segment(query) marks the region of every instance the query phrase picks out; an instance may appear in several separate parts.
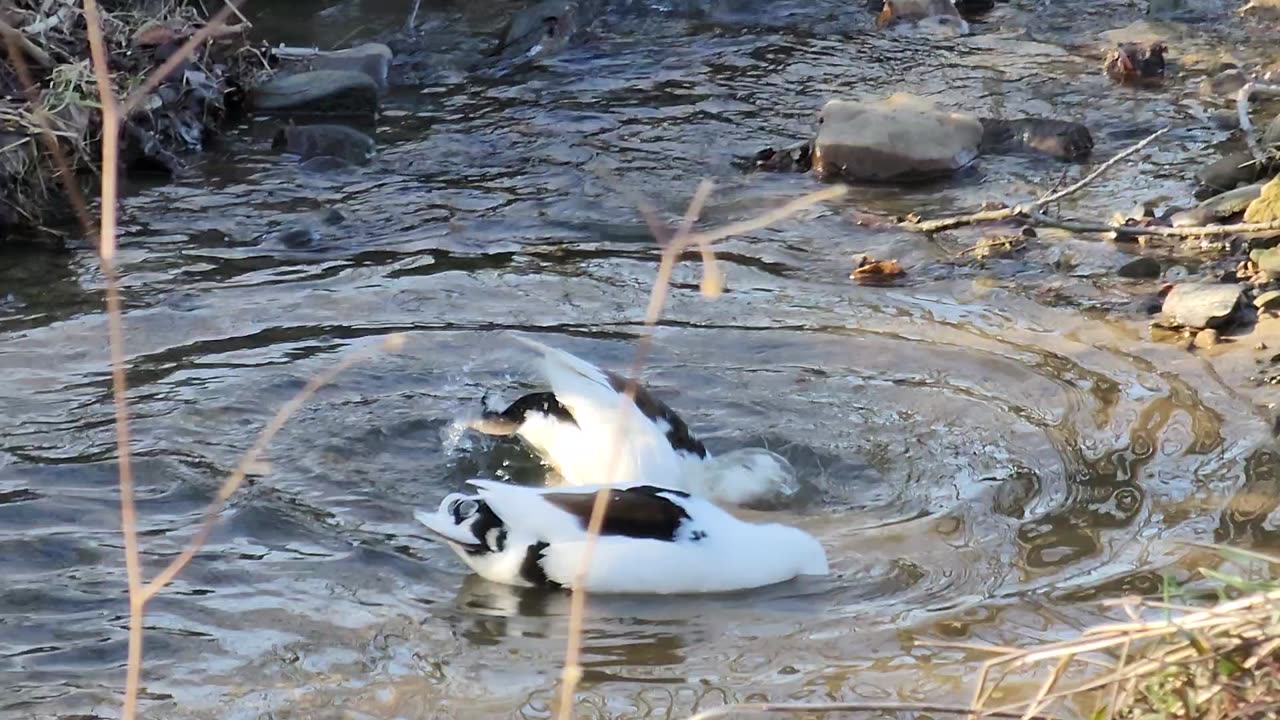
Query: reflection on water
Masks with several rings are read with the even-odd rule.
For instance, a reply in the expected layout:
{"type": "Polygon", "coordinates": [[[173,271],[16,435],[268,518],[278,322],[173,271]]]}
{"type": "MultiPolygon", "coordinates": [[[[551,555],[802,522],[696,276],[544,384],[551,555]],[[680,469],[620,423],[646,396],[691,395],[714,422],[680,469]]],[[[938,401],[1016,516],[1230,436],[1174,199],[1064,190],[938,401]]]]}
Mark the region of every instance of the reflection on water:
{"type": "MultiPolygon", "coordinates": [[[[808,176],[738,174],[733,158],[808,132],[822,99],[908,89],[985,114],[1040,114],[1090,123],[1105,158],[1164,120],[1176,127],[1150,156],[1160,173],[1121,167],[1072,199],[1082,212],[1127,207],[1140,198],[1187,196],[1186,177],[1216,138],[1201,100],[1159,90],[1110,91],[1080,38],[1121,19],[1112,4],[1004,4],[968,38],[944,43],[873,35],[860,3],[651,3],[613,2],[555,59],[539,67],[478,77],[461,70],[486,46],[498,4],[447,3],[424,7],[418,54],[405,60],[422,85],[393,91],[376,161],[349,173],[305,173],[270,151],[259,126],[175,185],[140,189],[124,202],[121,245],[144,561],[154,571],[184,546],[214,489],[274,410],[341,354],[403,331],[409,347],[356,366],[302,409],[269,450],[271,470],[237,495],[207,546],[148,614],[146,706],[149,717],[248,718],[548,717],[565,641],[566,595],[514,589],[467,577],[451,552],[425,539],[410,516],[477,474],[537,483],[544,470],[515,441],[459,433],[454,421],[491,390],[514,395],[531,382],[522,354],[497,331],[523,328],[608,367],[627,368],[658,261],[630,194],[639,192],[673,218],[703,175],[717,181],[704,223],[733,222],[815,187],[808,176]]],[[[967,229],[936,240],[856,225],[857,211],[936,213],[1041,191],[1064,167],[1046,159],[987,157],[967,176],[921,188],[868,187],[718,248],[728,292],[712,303],[697,294],[697,268],[681,265],[645,378],[716,450],[765,445],[789,458],[806,486],[791,506],[766,515],[814,531],[826,544],[836,574],[748,593],[701,597],[592,597],[588,606],[579,717],[673,717],[732,700],[967,700],[975,653],[930,644],[943,638],[1006,644],[1058,637],[1097,618],[1096,599],[1153,591],[1213,558],[1180,543],[1217,541],[1275,551],[1280,488],[1271,426],[1193,355],[1137,341],[1146,288],[1114,277],[1130,250],[1048,233],[1017,259],[970,266],[952,256],[974,242],[967,229]],[[852,252],[897,258],[911,271],[902,286],[867,288],[847,281],[852,252]]],[[[114,717],[123,677],[126,620],[101,286],[91,255],[13,254],[0,272],[0,397],[5,403],[0,485],[0,668],[7,681],[0,716],[114,717]]],[[[293,24],[296,8],[264,6],[259,28],[291,24],[280,40],[335,43],[367,17],[366,36],[398,26],[407,5],[351,0],[293,24]]],[[[1179,42],[1206,52],[1231,39],[1231,27],[1192,25],[1179,42]]]]}

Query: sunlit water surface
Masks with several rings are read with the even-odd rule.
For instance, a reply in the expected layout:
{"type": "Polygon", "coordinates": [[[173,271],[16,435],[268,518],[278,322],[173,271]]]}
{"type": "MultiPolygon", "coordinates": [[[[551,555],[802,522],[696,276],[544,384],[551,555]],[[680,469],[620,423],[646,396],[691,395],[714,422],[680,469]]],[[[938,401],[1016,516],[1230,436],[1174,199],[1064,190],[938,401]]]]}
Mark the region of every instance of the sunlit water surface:
{"type": "MultiPolygon", "coordinates": [[[[1140,163],[1122,167],[1064,204],[1064,210],[1103,217],[1145,198],[1186,202],[1191,173],[1221,139],[1193,85],[1214,55],[1245,32],[1229,22],[1173,26],[1188,61],[1165,89],[1113,89],[1100,74],[1096,33],[1140,17],[1113,4],[1003,4],[967,38],[945,41],[876,35],[860,2],[738,2],[686,8],[615,2],[557,58],[541,67],[481,76],[468,72],[507,5],[423,5],[417,83],[394,89],[376,131],[381,155],[367,168],[312,174],[269,149],[270,123],[245,128],[173,185],[133,187],[122,208],[122,267],[131,401],[145,563],[154,572],[184,547],[214,490],[279,406],[345,353],[404,332],[406,348],[360,363],[302,408],[270,448],[268,473],[237,494],[207,546],[147,615],[144,711],[156,719],[548,717],[565,647],[567,596],[511,589],[470,578],[448,550],[425,539],[410,515],[478,474],[536,483],[543,471],[518,444],[459,434],[452,422],[491,389],[510,398],[532,380],[504,329],[522,329],[611,368],[628,367],[658,263],[635,193],[676,219],[702,176],[717,182],[703,225],[740,220],[818,187],[808,175],[742,175],[733,158],[806,136],[824,99],[908,90],[989,116],[1043,115],[1088,122],[1104,159],[1166,123],[1175,127],[1140,163]],[[282,231],[308,224],[317,232],[303,244],[282,231]],[[328,208],[346,217],[334,226],[313,219],[328,208]]],[[[979,652],[939,646],[940,641],[1017,645],[1063,637],[1100,616],[1099,599],[1159,591],[1163,574],[1184,579],[1209,557],[1183,540],[1277,546],[1271,424],[1195,355],[1143,339],[1143,308],[1157,283],[1120,280],[1113,272],[1134,250],[1047,232],[1020,257],[977,266],[952,258],[980,236],[970,229],[939,240],[858,225],[858,212],[937,214],[1034,194],[1085,169],[1037,158],[989,157],[959,179],[921,188],[865,188],[717,248],[728,291],[714,302],[698,295],[696,263],[680,266],[644,377],[717,450],[764,444],[792,460],[806,485],[800,501],[770,515],[818,534],[833,560],[834,576],[714,598],[591,598],[578,717],[673,717],[734,700],[967,700],[979,652]],[[900,259],[910,275],[895,287],[858,286],[847,279],[854,252],[900,259]],[[1226,509],[1240,490],[1250,511],[1226,509]]],[[[101,281],[91,254],[15,256],[5,269],[0,322],[0,468],[0,713],[7,717],[118,717],[127,621],[101,281]]],[[[263,30],[290,42],[332,42],[395,28],[409,3],[338,4],[300,24],[289,5],[262,5],[263,30]]]]}

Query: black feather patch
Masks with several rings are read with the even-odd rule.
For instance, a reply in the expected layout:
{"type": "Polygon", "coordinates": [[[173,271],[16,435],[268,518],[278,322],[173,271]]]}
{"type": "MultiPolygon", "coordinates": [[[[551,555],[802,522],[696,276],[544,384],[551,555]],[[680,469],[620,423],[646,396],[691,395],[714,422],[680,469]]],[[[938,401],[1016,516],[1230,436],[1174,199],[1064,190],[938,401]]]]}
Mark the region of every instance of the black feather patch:
{"type": "MultiPolygon", "coordinates": [[[[601,534],[607,536],[621,536],[642,539],[674,541],[682,524],[691,518],[681,506],[660,494],[682,497],[689,497],[688,493],[648,485],[610,490],[610,501],[605,514],[601,534]]],[[[585,531],[597,493],[547,493],[542,496],[546,501],[576,517],[585,531]]]]}
{"type": "Polygon", "coordinates": [[[512,433],[525,421],[530,414],[547,416],[562,421],[577,424],[569,410],[563,406],[552,392],[540,392],[525,395],[514,401],[502,412],[485,411],[481,419],[495,427],[506,424],[512,433]]]}
{"type": "MultiPolygon", "coordinates": [[[[469,529],[477,539],[479,544],[463,546],[465,551],[471,555],[497,553],[504,551],[507,532],[505,524],[487,504],[477,498],[478,506],[473,516],[475,518],[469,529]]],[[[455,521],[461,521],[454,508],[455,521]]]]}
{"type": "MultiPolygon", "coordinates": [[[[706,458],[707,452],[703,443],[694,436],[685,422],[667,405],[657,398],[643,385],[635,383],[634,402],[643,415],[656,423],[662,421],[667,425],[666,436],[674,450],[690,453],[702,458],[706,458]]],[[[614,390],[621,394],[625,393],[631,381],[626,378],[609,371],[604,372],[614,390]]]]}
{"type": "Polygon", "coordinates": [[[541,565],[544,550],[549,546],[547,542],[537,542],[528,547],[519,571],[521,577],[535,586],[547,586],[559,588],[560,584],[550,580],[541,565]]]}

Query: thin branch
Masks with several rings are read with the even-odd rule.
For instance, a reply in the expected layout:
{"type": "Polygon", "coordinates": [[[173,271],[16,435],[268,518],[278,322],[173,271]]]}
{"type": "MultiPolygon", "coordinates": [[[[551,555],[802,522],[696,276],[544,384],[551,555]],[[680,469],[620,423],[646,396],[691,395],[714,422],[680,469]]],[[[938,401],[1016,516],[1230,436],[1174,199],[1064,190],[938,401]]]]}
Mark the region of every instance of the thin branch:
{"type": "Polygon", "coordinates": [[[1040,224],[1080,232],[1110,232],[1120,236],[1203,237],[1274,231],[1280,230],[1280,220],[1262,223],[1243,223],[1231,225],[1198,226],[1176,227],[1150,226],[1127,226],[1085,222],[1059,218],[1035,211],[1028,211],[1025,216],[1040,224]]]}
{"type": "Polygon", "coordinates": [[[34,44],[22,33],[7,23],[4,19],[0,17],[0,34],[3,34],[7,43],[16,43],[22,50],[26,54],[39,65],[47,68],[53,64],[52,58],[42,49],[34,44]]]}
{"type": "Polygon", "coordinates": [[[1254,159],[1265,166],[1268,162],[1266,152],[1262,149],[1254,135],[1254,130],[1250,118],[1250,99],[1253,94],[1272,96],[1280,96],[1280,86],[1260,84],[1248,82],[1237,92],[1237,110],[1240,127],[1249,150],[1254,159]]]}
{"type": "MultiPolygon", "coordinates": [[[[736,713],[749,713],[856,712],[916,712],[958,714],[971,714],[975,708],[954,705],[923,703],[885,703],[865,702],[863,703],[745,703],[720,706],[703,711],[692,716],[687,720],[710,720],[736,713]]],[[[1014,720],[1021,720],[1023,714],[1007,711],[992,711],[984,713],[986,716],[1014,720]]],[[[1055,720],[1054,716],[1039,714],[1032,714],[1029,720],[1055,720]]]]}
{"type": "Polygon", "coordinates": [[[899,227],[916,232],[930,233],[966,225],[1003,220],[1030,214],[1081,190],[1126,158],[1144,148],[1156,139],[1170,131],[1168,126],[1153,133],[1109,159],[1079,181],[1064,189],[1031,202],[1010,207],[942,218],[929,221],[900,223],[899,227]]]}

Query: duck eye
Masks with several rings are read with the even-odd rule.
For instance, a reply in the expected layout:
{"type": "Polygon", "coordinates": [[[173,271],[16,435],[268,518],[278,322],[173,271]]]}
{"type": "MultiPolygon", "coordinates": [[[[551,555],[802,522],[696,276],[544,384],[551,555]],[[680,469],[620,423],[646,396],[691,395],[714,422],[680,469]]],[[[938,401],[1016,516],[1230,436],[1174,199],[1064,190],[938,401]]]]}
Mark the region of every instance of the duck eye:
{"type": "Polygon", "coordinates": [[[460,520],[470,517],[476,513],[478,509],[478,503],[473,500],[460,500],[453,509],[453,513],[456,518],[460,520]]]}

